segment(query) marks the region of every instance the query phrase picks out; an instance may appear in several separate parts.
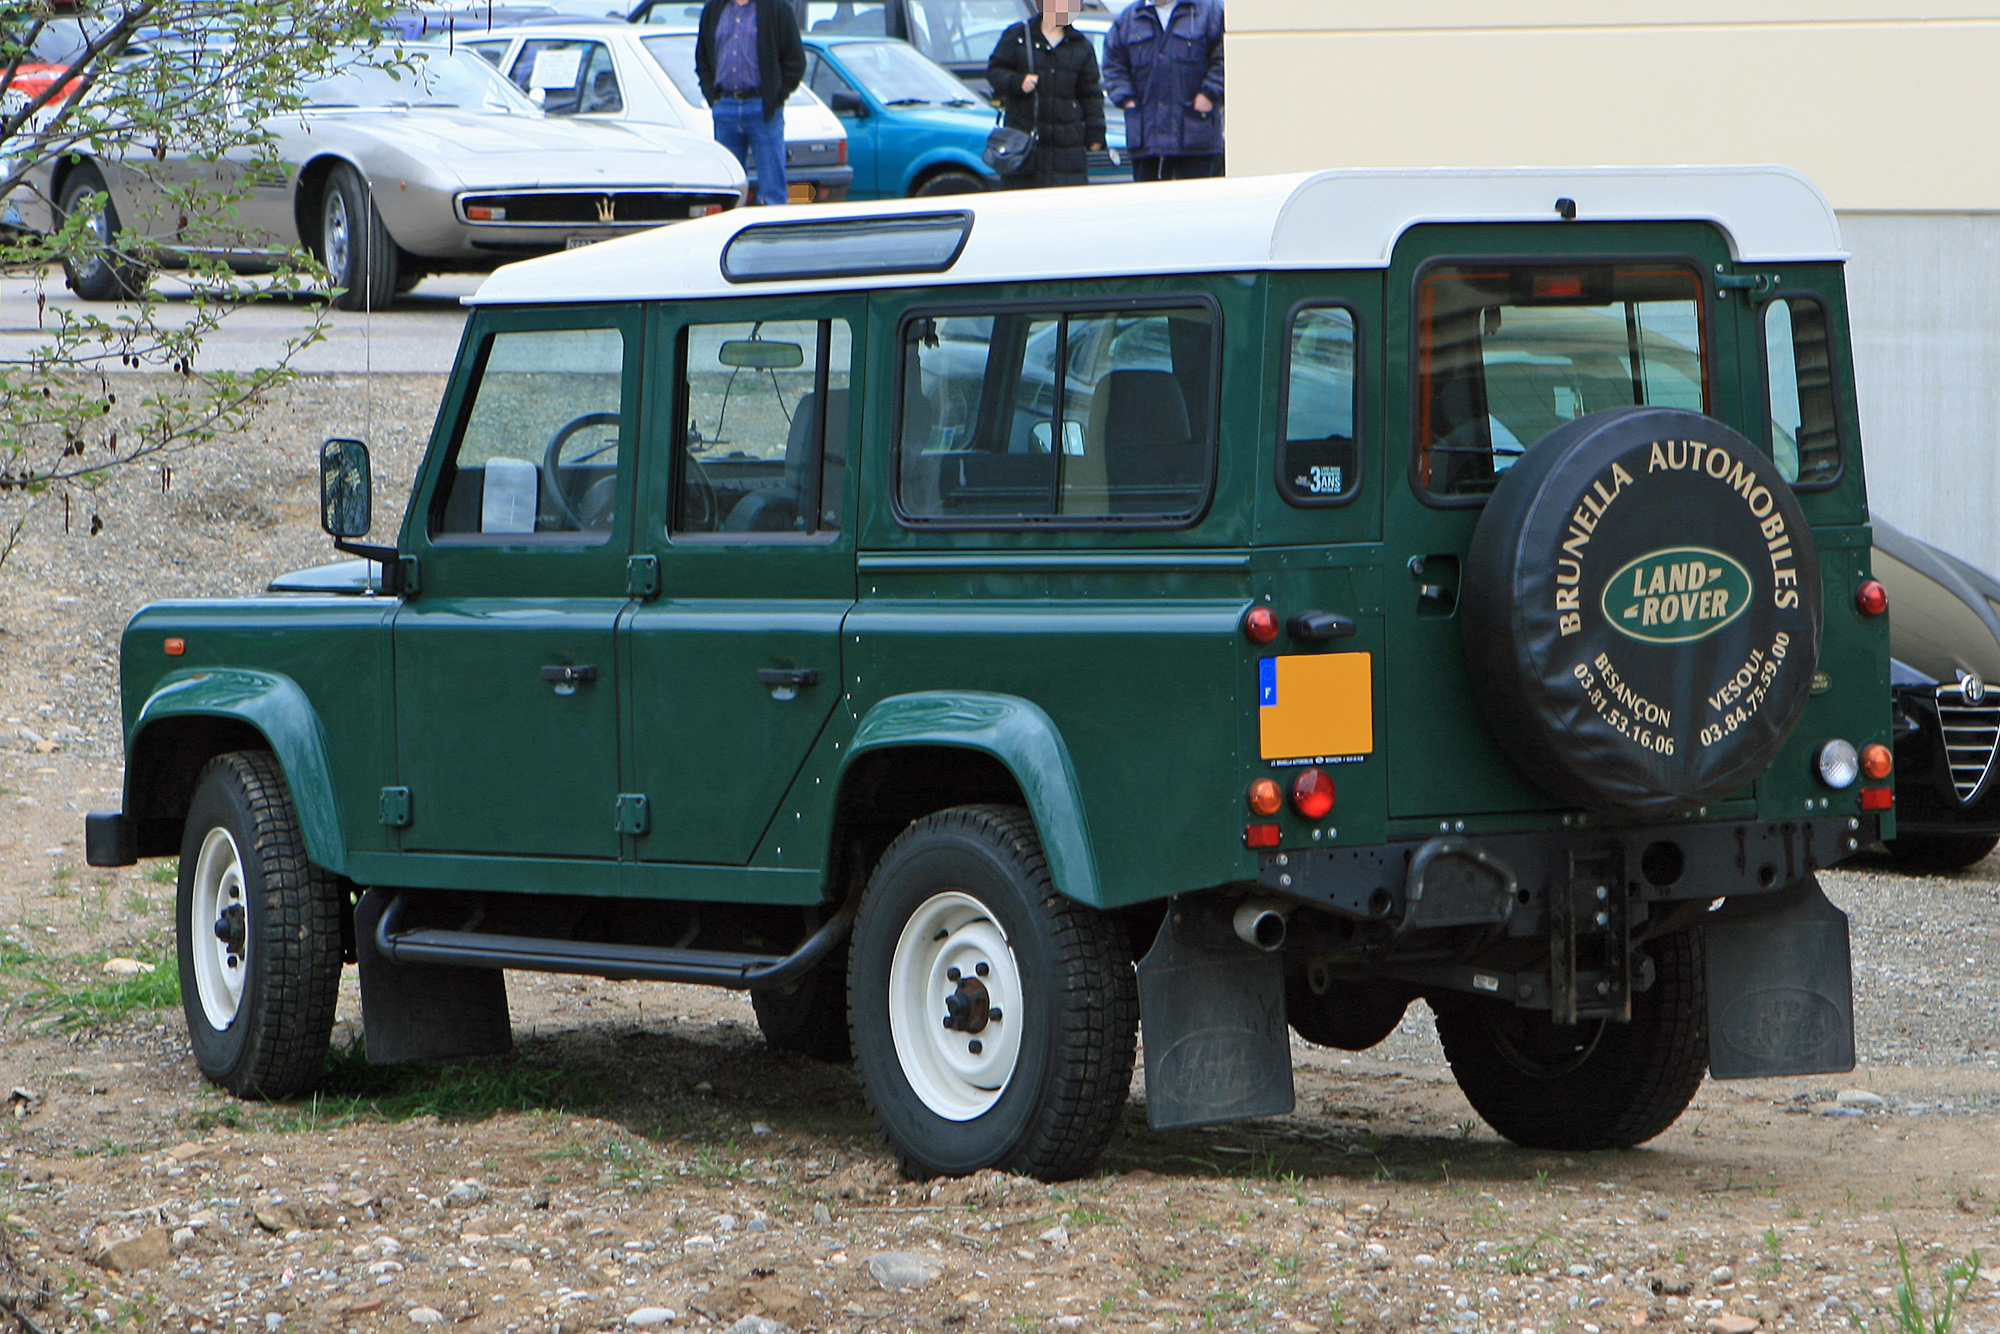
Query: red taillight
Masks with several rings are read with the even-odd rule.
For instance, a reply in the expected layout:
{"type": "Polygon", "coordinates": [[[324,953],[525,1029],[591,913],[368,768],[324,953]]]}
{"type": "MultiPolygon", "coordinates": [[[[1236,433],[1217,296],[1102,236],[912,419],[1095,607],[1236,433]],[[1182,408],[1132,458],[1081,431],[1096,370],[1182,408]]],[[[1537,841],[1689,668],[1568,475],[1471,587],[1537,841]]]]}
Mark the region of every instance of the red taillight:
{"type": "Polygon", "coordinates": [[[1883,585],[1878,581],[1870,579],[1863,582],[1859,587],[1856,594],[1856,605],[1861,614],[1868,617],[1881,616],[1887,609],[1887,593],[1883,585]]]}
{"type": "Polygon", "coordinates": [[[183,656],[186,650],[186,645],[184,639],[176,637],[169,637],[164,640],[163,649],[166,656],[183,656]]]}
{"type": "Polygon", "coordinates": [[[1539,299],[1556,299],[1580,297],[1583,293],[1584,288],[1583,277],[1575,274],[1536,274],[1533,279],[1533,296],[1539,299]]]}
{"type": "Polygon", "coordinates": [[[1893,808],[1893,788],[1885,787],[1881,788],[1864,788],[1861,792],[1861,809],[1865,811],[1885,811],[1893,808]]]}
{"type": "Polygon", "coordinates": [[[839,142],[838,155],[838,163],[842,165],[846,165],[849,159],[848,155],[849,149],[848,141],[844,138],[839,142]]]}
{"type": "Polygon", "coordinates": [[[1280,825],[1272,824],[1251,824],[1245,826],[1244,835],[1245,846],[1252,849],[1273,848],[1279,845],[1281,837],[1280,825]]]}
{"type": "Polygon", "coordinates": [[[1278,619],[1273,611],[1267,606],[1260,605],[1251,607],[1244,615],[1242,622],[1243,633],[1251,642],[1262,645],[1272,642],[1279,633],[1278,619]]]}
{"type": "Polygon", "coordinates": [[[1246,799],[1249,809],[1257,815],[1268,816],[1277,814],[1282,806],[1283,798],[1280,786],[1274,779],[1265,777],[1254,780],[1248,790],[1246,799]]]}
{"type": "Polygon", "coordinates": [[[1893,766],[1892,754],[1887,746],[1878,743],[1865,746],[1861,753],[1861,768],[1863,776],[1872,780],[1880,780],[1889,777],[1893,766]]]}
{"type": "Polygon", "coordinates": [[[1299,814],[1309,820],[1320,820],[1331,811],[1335,802],[1335,784],[1325,770],[1317,768],[1309,768],[1302,771],[1294,778],[1291,789],[1292,804],[1299,814]]]}

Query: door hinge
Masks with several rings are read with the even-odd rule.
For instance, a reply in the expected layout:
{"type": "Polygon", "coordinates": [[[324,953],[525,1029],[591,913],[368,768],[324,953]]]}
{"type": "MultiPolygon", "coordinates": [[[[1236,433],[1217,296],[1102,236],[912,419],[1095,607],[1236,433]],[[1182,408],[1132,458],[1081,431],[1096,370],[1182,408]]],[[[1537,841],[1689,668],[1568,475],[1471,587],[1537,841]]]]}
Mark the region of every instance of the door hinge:
{"type": "Polygon", "coordinates": [[[1725,295],[1728,290],[1744,290],[1747,295],[1746,299],[1753,300],[1777,290],[1781,277],[1774,273],[1727,273],[1723,265],[1716,265],[1715,283],[1720,295],[1725,295]]]}
{"type": "Polygon", "coordinates": [[[396,565],[396,575],[394,593],[399,596],[411,596],[420,590],[419,561],[416,556],[405,555],[398,558],[396,565]]]}
{"type": "Polygon", "coordinates": [[[629,597],[650,599],[658,596],[660,591],[659,561],[656,555],[639,555],[628,558],[625,591],[629,597]]]}
{"type": "Polygon", "coordinates": [[[412,804],[411,791],[407,786],[383,787],[380,794],[379,811],[380,823],[391,828],[403,828],[412,824],[412,804]]]}
{"type": "Polygon", "coordinates": [[[621,835],[642,836],[649,832],[649,798],[644,794],[619,794],[616,799],[615,832],[621,835]]]}

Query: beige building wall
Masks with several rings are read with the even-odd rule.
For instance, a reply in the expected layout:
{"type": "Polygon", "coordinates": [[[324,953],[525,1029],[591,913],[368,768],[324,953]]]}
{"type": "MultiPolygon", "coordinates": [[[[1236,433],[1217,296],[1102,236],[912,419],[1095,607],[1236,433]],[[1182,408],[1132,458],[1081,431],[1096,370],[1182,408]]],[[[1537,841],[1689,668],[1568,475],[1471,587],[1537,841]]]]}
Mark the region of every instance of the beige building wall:
{"type": "Polygon", "coordinates": [[[1848,276],[1871,505],[1896,524],[1999,575],[2000,568],[2000,299],[2000,0],[1954,4],[1920,0],[1377,0],[1228,0],[1228,150],[1231,175],[1345,166],[1495,166],[1778,162],[1803,170],[1834,203],[1853,257],[1848,276]]]}

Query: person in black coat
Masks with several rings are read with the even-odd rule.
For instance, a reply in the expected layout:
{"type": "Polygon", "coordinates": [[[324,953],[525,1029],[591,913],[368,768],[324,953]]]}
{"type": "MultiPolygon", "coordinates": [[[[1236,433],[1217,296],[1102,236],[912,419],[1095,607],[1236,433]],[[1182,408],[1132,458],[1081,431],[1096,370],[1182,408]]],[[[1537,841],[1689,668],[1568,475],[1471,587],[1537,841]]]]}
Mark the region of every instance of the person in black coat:
{"type": "Polygon", "coordinates": [[[1011,188],[1088,184],[1088,151],[1102,150],[1105,137],[1105,106],[1098,63],[1091,43],[1068,25],[1081,7],[1081,0],[1044,0],[1040,22],[1024,21],[1005,29],[989,60],[988,80],[1004,102],[1007,126],[1035,133],[1036,146],[1026,171],[1002,180],[1011,188]]]}
{"type": "Polygon", "coordinates": [[[803,79],[806,58],[790,0],[707,0],[700,17],[696,47],[696,75],[711,110],[714,136],[748,168],[755,164],[757,202],[770,205],[787,203],[783,105],[803,79]]]}

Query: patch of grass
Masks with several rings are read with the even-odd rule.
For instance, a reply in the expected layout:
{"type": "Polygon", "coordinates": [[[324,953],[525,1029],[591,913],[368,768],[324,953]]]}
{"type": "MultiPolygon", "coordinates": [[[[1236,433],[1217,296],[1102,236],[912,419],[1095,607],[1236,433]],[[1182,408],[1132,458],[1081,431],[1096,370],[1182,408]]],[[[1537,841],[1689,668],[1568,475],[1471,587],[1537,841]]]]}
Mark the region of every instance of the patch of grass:
{"type": "Polygon", "coordinates": [[[101,971],[102,957],[93,957],[81,961],[88,971],[84,979],[72,981],[28,966],[22,970],[32,983],[21,1004],[35,1015],[37,1025],[66,1030],[96,1027],[137,1012],[176,1007],[182,1002],[177,964],[171,959],[153,960],[154,970],[128,977],[108,978],[101,971]]]}
{"type": "Polygon", "coordinates": [[[1896,1249],[1901,1278],[1895,1287],[1896,1305],[1888,1314],[1887,1323],[1871,1325],[1850,1305],[1847,1310],[1850,1321],[1860,1330],[1880,1329],[1899,1334],[1952,1334],[1959,1306],[1971,1290],[1980,1273],[1980,1256],[1976,1250],[1947,1265],[1938,1277],[1938,1290],[1931,1296],[1928,1310],[1913,1275],[1904,1242],[1898,1230],[1896,1237],[1896,1249]]]}
{"type": "Polygon", "coordinates": [[[1111,1226],[1123,1226],[1123,1220],[1111,1213],[1088,1206],[1079,1206],[1068,1211],[1064,1216],[1065,1225],[1070,1228],[1079,1229],[1100,1225],[1111,1226]]]}
{"type": "Polygon", "coordinates": [[[309,1099],[247,1117],[256,1126],[280,1132],[320,1130],[358,1121],[399,1121],[430,1114],[445,1120],[480,1120],[504,1111],[565,1110],[590,1100],[593,1095],[588,1078],[573,1072],[529,1066],[516,1057],[496,1057],[426,1066],[375,1066],[369,1064],[360,1039],[330,1053],[320,1087],[309,1099]]]}
{"type": "Polygon", "coordinates": [[[179,872],[179,858],[168,858],[154,861],[145,869],[144,877],[148,882],[160,885],[177,884],[179,872]]]}
{"type": "Polygon", "coordinates": [[[1783,1237],[1774,1225],[1761,1234],[1766,1256],[1762,1267],[1769,1276],[1776,1278],[1782,1272],[1783,1263],[1782,1251],[1783,1237]]]}

